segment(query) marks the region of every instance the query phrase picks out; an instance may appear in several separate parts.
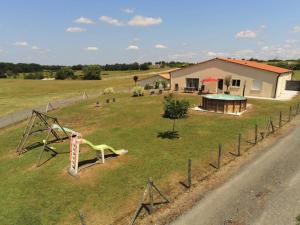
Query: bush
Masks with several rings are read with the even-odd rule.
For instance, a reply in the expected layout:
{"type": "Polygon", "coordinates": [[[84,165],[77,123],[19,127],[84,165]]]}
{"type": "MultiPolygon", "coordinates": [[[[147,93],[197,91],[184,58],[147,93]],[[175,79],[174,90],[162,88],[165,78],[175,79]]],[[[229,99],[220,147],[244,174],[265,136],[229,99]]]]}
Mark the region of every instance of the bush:
{"type": "Polygon", "coordinates": [[[35,73],[28,73],[24,75],[24,79],[31,79],[40,80],[44,78],[44,76],[42,72],[37,72],[35,73]]]}
{"type": "Polygon", "coordinates": [[[133,88],[133,95],[134,97],[143,96],[144,94],[144,88],[140,86],[137,86],[133,88]]]}
{"type": "Polygon", "coordinates": [[[114,89],[111,87],[107,88],[105,88],[103,94],[105,95],[109,94],[113,94],[114,93],[114,89]]]}
{"type": "Polygon", "coordinates": [[[83,69],[83,79],[86,80],[101,80],[101,70],[100,66],[96,65],[88,65],[90,66],[85,66],[83,69]]]}
{"type": "Polygon", "coordinates": [[[56,72],[55,77],[55,79],[60,80],[71,79],[75,79],[75,77],[74,73],[72,69],[68,67],[64,67],[60,69],[56,72]]]}

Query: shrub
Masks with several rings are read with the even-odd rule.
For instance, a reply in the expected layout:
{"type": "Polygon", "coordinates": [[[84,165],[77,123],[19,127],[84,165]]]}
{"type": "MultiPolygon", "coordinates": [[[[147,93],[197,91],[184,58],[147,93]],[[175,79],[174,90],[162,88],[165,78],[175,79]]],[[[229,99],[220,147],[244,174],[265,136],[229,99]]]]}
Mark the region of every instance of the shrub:
{"type": "Polygon", "coordinates": [[[55,77],[55,79],[60,80],[71,79],[75,79],[75,77],[74,73],[72,69],[68,67],[64,67],[60,69],[56,72],[55,77]]]}
{"type": "Polygon", "coordinates": [[[101,80],[101,70],[100,66],[96,65],[88,65],[90,66],[85,66],[83,69],[83,79],[86,80],[101,80]]]}
{"type": "Polygon", "coordinates": [[[113,94],[114,93],[114,89],[111,87],[107,88],[105,88],[103,94],[105,95],[109,94],[113,94]]]}
{"type": "Polygon", "coordinates": [[[229,88],[231,84],[232,77],[229,75],[228,74],[225,78],[226,91],[228,92],[229,90],[229,88]]]}
{"type": "Polygon", "coordinates": [[[24,79],[31,79],[40,80],[44,78],[44,76],[42,72],[37,72],[35,73],[28,73],[24,75],[24,79]]]}
{"type": "Polygon", "coordinates": [[[161,91],[160,87],[161,85],[163,89],[166,89],[168,85],[167,81],[163,80],[160,80],[156,82],[155,85],[155,89],[160,89],[161,91]]]}
{"type": "Polygon", "coordinates": [[[143,96],[144,94],[144,88],[140,86],[135,86],[133,89],[133,95],[134,97],[143,96]]]}
{"type": "Polygon", "coordinates": [[[154,87],[149,84],[146,84],[144,88],[146,90],[154,89],[152,88],[154,87]]]}

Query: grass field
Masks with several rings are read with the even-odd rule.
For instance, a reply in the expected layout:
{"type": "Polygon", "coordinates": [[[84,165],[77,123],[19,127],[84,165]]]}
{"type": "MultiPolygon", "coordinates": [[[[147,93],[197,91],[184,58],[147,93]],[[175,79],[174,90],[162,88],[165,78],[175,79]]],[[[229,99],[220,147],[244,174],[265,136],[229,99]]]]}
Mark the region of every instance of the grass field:
{"type": "MultiPolygon", "coordinates": [[[[88,224],[109,224],[125,215],[132,215],[141,194],[147,178],[151,176],[167,195],[171,195],[173,188],[178,187],[178,181],[183,179],[187,159],[192,157],[194,174],[208,168],[208,163],[216,152],[218,143],[223,143],[223,149],[228,151],[233,149],[238,131],[246,135],[253,134],[253,127],[256,122],[260,124],[260,128],[264,126],[267,116],[277,117],[280,109],[287,115],[288,106],[300,100],[297,98],[288,102],[283,102],[263,100],[248,100],[253,107],[241,117],[210,113],[191,112],[188,118],[177,121],[176,128],[179,132],[180,139],[169,140],[157,137],[159,133],[170,130],[173,124],[170,120],[162,118],[162,96],[147,96],[135,98],[125,94],[116,95],[117,103],[104,104],[104,98],[99,98],[103,105],[100,109],[95,107],[95,98],[66,108],[54,111],[50,114],[57,116],[63,125],[82,133],[85,138],[96,144],[104,143],[118,149],[123,148],[130,151],[127,155],[106,162],[82,171],[79,179],[74,179],[67,174],[67,169],[69,164],[68,143],[56,144],[57,151],[67,153],[58,155],[38,169],[34,166],[39,153],[38,148],[17,157],[14,152],[25,124],[23,123],[0,130],[0,180],[0,218],[1,224],[27,225],[48,224],[79,224],[78,211],[82,209],[86,215],[88,224]]],[[[87,147],[82,147],[81,160],[93,157],[93,151],[87,147]]],[[[193,104],[199,105],[200,96],[184,96],[180,97],[187,99],[193,104]]]]}
{"type": "Polygon", "coordinates": [[[94,92],[107,87],[131,87],[135,84],[132,79],[133,75],[138,75],[140,79],[158,71],[158,69],[152,69],[144,72],[138,71],[133,71],[129,72],[125,71],[103,71],[103,80],[97,81],[69,80],[61,81],[26,80],[20,79],[4,79],[0,80],[0,116],[1,116],[20,110],[29,108],[43,104],[46,104],[47,102],[59,99],[81,94],[85,91],[94,92]]]}
{"type": "Polygon", "coordinates": [[[300,80],[300,70],[295,70],[294,72],[293,79],[296,80],[300,80]]]}

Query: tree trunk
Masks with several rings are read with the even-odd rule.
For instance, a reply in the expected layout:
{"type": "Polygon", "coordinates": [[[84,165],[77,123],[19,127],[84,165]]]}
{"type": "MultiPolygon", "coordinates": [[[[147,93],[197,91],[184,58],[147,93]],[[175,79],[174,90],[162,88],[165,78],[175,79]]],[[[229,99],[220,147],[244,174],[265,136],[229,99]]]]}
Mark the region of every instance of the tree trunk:
{"type": "Polygon", "coordinates": [[[173,119],[173,129],[172,130],[174,134],[175,128],[175,119],[173,119]]]}

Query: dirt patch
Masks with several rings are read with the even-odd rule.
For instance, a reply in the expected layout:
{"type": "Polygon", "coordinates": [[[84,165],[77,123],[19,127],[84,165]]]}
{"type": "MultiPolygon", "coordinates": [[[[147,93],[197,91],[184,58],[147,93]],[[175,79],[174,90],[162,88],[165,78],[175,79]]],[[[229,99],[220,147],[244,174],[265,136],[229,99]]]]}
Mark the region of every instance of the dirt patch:
{"type": "Polygon", "coordinates": [[[129,163],[129,161],[133,158],[128,155],[124,155],[120,156],[114,157],[108,160],[106,160],[104,164],[100,163],[98,163],[94,165],[80,170],[78,176],[72,177],[68,172],[69,166],[65,167],[61,173],[59,177],[65,181],[74,183],[76,185],[80,185],[84,184],[91,185],[92,187],[96,185],[97,181],[104,175],[105,175],[105,171],[115,169],[125,164],[129,163]]]}

